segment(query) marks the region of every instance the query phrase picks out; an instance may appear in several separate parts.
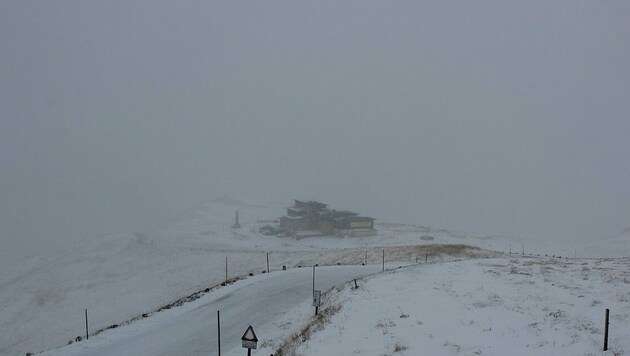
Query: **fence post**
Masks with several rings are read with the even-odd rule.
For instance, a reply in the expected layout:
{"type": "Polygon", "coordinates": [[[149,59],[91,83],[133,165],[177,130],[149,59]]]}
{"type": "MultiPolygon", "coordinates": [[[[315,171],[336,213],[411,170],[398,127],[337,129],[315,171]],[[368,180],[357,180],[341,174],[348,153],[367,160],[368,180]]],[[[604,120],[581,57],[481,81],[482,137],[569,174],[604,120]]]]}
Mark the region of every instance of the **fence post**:
{"type": "Polygon", "coordinates": [[[269,253],[267,253],[267,273],[271,272],[270,271],[269,264],[269,253]]]}
{"type": "Polygon", "coordinates": [[[217,314],[218,336],[218,356],[222,355],[221,354],[221,344],[220,327],[220,312],[221,311],[217,310],[217,314]]]}
{"type": "Polygon", "coordinates": [[[609,321],[609,309],[606,309],[605,314],[605,325],[604,340],[604,344],[603,351],[607,351],[608,349],[608,341],[609,321]]]}
{"type": "Polygon", "coordinates": [[[385,252],[383,249],[382,254],[382,271],[384,271],[384,262],[385,252]]]}
{"type": "Polygon", "coordinates": [[[85,312],[85,318],[86,334],[86,340],[89,339],[89,335],[88,322],[88,311],[86,307],[85,312]]]}

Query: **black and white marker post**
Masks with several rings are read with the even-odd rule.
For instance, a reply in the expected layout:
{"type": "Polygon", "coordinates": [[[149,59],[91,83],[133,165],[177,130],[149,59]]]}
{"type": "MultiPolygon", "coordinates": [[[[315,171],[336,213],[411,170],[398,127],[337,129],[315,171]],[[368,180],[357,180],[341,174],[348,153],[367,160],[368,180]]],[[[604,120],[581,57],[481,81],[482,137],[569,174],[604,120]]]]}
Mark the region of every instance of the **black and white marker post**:
{"type": "Polygon", "coordinates": [[[313,306],[315,306],[315,315],[318,315],[318,310],[320,306],[321,296],[321,291],[318,290],[314,290],[313,293],[313,306]]]}
{"type": "Polygon", "coordinates": [[[315,290],[315,267],[317,266],[313,266],[313,275],[312,282],[313,302],[313,306],[315,306],[315,315],[318,315],[318,310],[320,305],[320,301],[321,291],[317,290],[315,290]]]}

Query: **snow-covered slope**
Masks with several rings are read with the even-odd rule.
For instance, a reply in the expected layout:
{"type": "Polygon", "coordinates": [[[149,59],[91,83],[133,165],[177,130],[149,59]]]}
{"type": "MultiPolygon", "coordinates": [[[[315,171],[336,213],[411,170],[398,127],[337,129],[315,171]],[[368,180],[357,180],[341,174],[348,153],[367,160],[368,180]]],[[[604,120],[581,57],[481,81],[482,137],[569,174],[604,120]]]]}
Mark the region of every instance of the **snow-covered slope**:
{"type": "MultiPolygon", "coordinates": [[[[310,249],[282,248],[282,244],[260,235],[256,240],[249,234],[230,230],[229,223],[234,213],[233,206],[211,203],[179,218],[177,222],[164,229],[152,233],[97,236],[69,249],[63,254],[38,263],[26,270],[14,268],[21,273],[3,278],[0,290],[0,303],[3,311],[0,315],[0,354],[22,354],[61,345],[84,333],[84,309],[89,308],[92,330],[97,330],[153,310],[180,297],[219,283],[225,278],[225,257],[229,259],[229,276],[243,275],[252,270],[259,272],[266,268],[265,253],[271,250],[273,267],[278,268],[279,258],[290,250],[307,254],[310,249]]],[[[248,211],[266,217],[273,214],[273,210],[250,207],[248,211]]]]}
{"type": "Polygon", "coordinates": [[[347,287],[341,292],[329,298],[329,303],[344,303],[324,330],[314,333],[308,341],[297,348],[297,355],[328,355],[333,356],[356,355],[602,355],[605,309],[610,308],[609,352],[605,355],[630,355],[630,259],[615,260],[515,258],[503,258],[450,263],[421,265],[376,276],[360,283],[359,289],[347,287]]]}
{"type": "MultiPolygon", "coordinates": [[[[64,253],[53,256],[36,256],[23,260],[2,261],[0,283],[0,354],[17,355],[45,350],[62,345],[84,333],[84,308],[89,309],[91,331],[95,331],[153,311],[164,305],[203,289],[217,285],[225,280],[225,259],[228,258],[228,278],[250,273],[259,274],[266,269],[266,256],[269,252],[271,270],[279,270],[284,265],[289,267],[314,265],[361,264],[367,255],[369,265],[380,263],[384,249],[387,262],[412,263],[427,257],[431,262],[481,255],[478,251],[462,248],[439,248],[439,244],[469,245],[507,253],[511,244],[513,251],[520,251],[521,242],[509,238],[457,232],[423,226],[381,223],[376,225],[380,235],[371,237],[343,238],[327,236],[296,240],[289,238],[262,235],[257,232],[260,227],[284,214],[284,207],[269,205],[252,205],[222,197],[183,214],[162,228],[149,232],[95,236],[67,249],[64,253]],[[240,214],[241,229],[231,229],[236,209],[240,214]]],[[[577,248],[548,244],[539,246],[527,242],[525,253],[567,255],[577,248]]],[[[617,256],[628,251],[621,241],[615,250],[617,256]]]]}
{"type": "MultiPolygon", "coordinates": [[[[276,207],[250,205],[228,199],[223,199],[202,205],[180,216],[167,226],[153,232],[96,236],[66,250],[63,254],[24,261],[11,261],[3,266],[4,273],[0,276],[0,303],[3,311],[0,315],[0,354],[17,355],[44,350],[62,345],[84,333],[84,309],[89,309],[90,329],[94,331],[118,324],[203,289],[217,285],[225,280],[225,259],[228,258],[228,278],[252,273],[258,274],[266,269],[266,253],[270,254],[271,270],[301,265],[349,263],[360,264],[368,251],[369,263],[380,263],[382,246],[390,246],[417,240],[417,235],[399,240],[388,234],[376,238],[342,239],[332,237],[298,240],[257,234],[259,227],[283,214],[285,210],[276,207]],[[240,212],[241,229],[231,229],[236,209],[240,212]]],[[[408,250],[389,247],[388,260],[399,259],[402,255],[409,261],[414,258],[408,250]]]]}

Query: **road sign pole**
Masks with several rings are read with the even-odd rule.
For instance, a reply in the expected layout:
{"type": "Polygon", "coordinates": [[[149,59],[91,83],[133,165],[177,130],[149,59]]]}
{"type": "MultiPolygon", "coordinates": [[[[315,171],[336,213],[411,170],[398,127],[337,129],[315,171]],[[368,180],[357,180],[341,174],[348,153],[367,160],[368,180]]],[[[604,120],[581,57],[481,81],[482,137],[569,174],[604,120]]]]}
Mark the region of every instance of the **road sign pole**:
{"type": "Polygon", "coordinates": [[[313,271],[312,284],[312,288],[314,294],[315,288],[315,266],[313,266],[313,271]]]}

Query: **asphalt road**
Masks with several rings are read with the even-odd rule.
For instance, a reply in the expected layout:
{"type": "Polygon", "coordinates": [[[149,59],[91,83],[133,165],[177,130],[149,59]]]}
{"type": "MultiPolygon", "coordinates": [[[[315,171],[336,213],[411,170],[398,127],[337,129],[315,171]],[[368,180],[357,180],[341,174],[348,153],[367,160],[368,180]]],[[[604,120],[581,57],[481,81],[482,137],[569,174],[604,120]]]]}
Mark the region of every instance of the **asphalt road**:
{"type": "MultiPolygon", "coordinates": [[[[259,339],[263,339],[265,332],[277,327],[273,322],[299,305],[311,300],[312,292],[312,268],[302,268],[286,271],[280,271],[247,279],[207,294],[198,300],[170,310],[154,314],[150,317],[116,329],[109,330],[87,340],[58,349],[45,352],[44,355],[171,355],[217,355],[217,309],[221,315],[221,337],[222,355],[242,355],[246,353],[242,348],[240,338],[251,323],[259,339]]],[[[335,285],[380,271],[380,266],[333,266],[316,268],[316,289],[324,291],[335,285]]],[[[287,337],[292,330],[286,330],[287,337]]]]}

